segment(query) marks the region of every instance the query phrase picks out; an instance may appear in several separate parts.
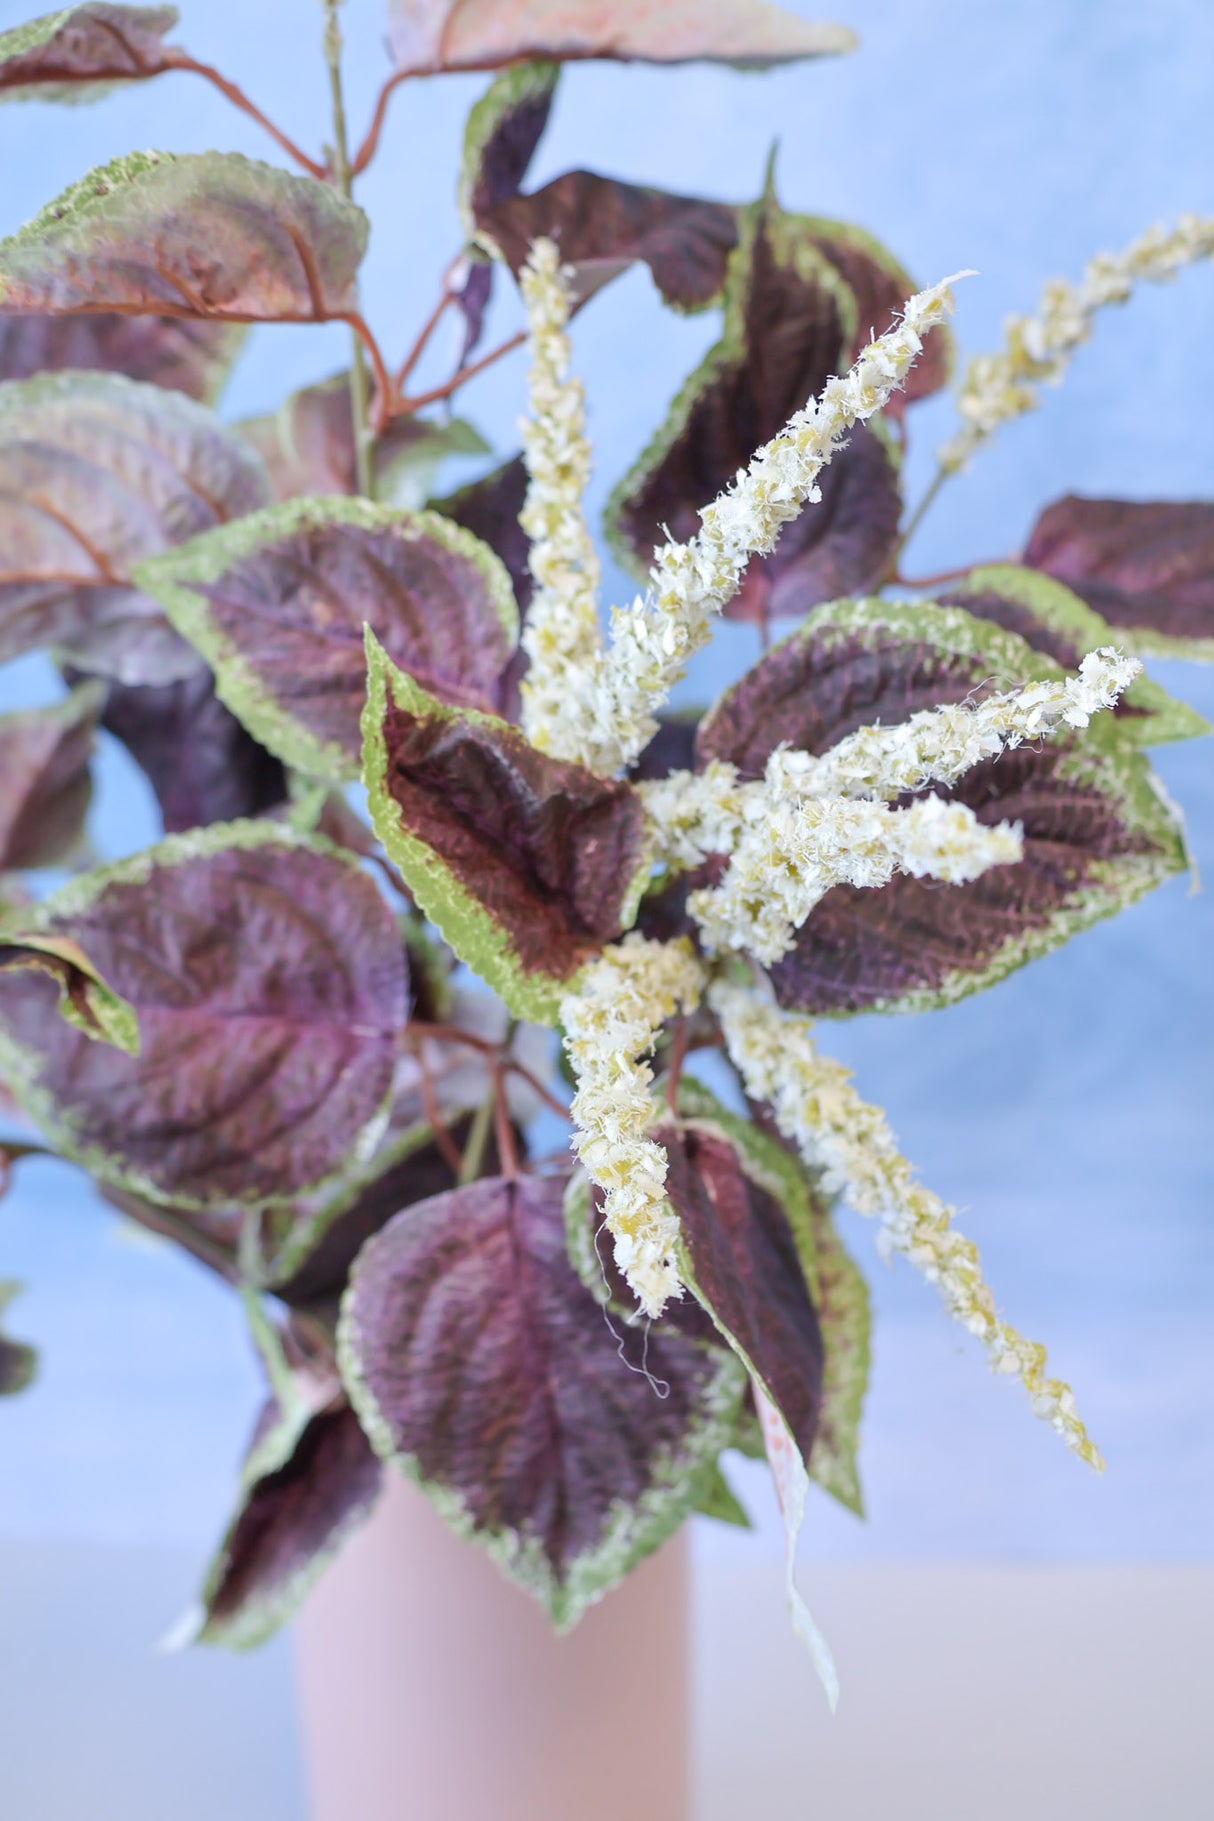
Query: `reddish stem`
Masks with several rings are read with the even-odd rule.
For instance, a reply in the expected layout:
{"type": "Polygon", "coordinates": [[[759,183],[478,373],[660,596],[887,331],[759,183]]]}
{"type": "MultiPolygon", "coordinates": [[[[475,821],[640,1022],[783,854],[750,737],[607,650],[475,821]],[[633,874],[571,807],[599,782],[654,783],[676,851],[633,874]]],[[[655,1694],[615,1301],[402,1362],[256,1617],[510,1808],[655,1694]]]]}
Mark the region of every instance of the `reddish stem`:
{"type": "Polygon", "coordinates": [[[393,414],[412,414],[425,406],[450,397],[468,381],[522,345],[526,339],[526,330],[521,330],[476,362],[461,368],[446,383],[411,398],[402,398],[396,404],[393,414]]]}
{"type": "MultiPolygon", "coordinates": [[[[993,566],[990,560],[979,563],[973,563],[920,578],[909,578],[896,571],[892,580],[893,585],[917,589],[931,588],[966,577],[976,568],[993,566]]],[[[998,563],[1016,562],[1015,558],[996,559],[998,563]]]]}
{"type": "Polygon", "coordinates": [[[445,312],[455,300],[450,291],[444,288],[441,296],[423,325],[414,343],[396,375],[395,386],[397,394],[403,394],[404,388],[428,344],[434,331],[445,312]]]}
{"type": "Polygon", "coordinates": [[[213,84],[234,106],[254,120],[271,136],[281,149],[315,179],[326,182],[330,175],[326,166],[314,160],[269,119],[243,91],[213,66],[200,62],[182,51],[173,51],[168,58],[168,67],[196,74],[213,84]]]}
{"type": "Polygon", "coordinates": [[[376,395],[372,410],[372,428],[376,434],[381,433],[392,416],[396,414],[394,406],[395,390],[381,349],[370,327],[358,312],[350,312],[340,319],[346,321],[362,343],[370,359],[376,384],[376,395]]]}
{"type": "Polygon", "coordinates": [[[453,1027],[412,1019],[406,1030],[406,1037],[420,1036],[464,1045],[500,1062],[501,1066],[518,1075],[554,1113],[566,1120],[569,1116],[568,1106],[556,1098],[530,1069],[511,1053],[503,1054],[501,1044],[453,1027]]]}
{"type": "Polygon", "coordinates": [[[494,1131],[499,1164],[502,1174],[511,1179],[517,1178],[520,1173],[520,1163],[504,1085],[503,1070],[499,1062],[493,1070],[494,1110],[494,1131]]]}
{"type": "Polygon", "coordinates": [[[418,1053],[422,1101],[427,1120],[432,1130],[436,1146],[458,1182],[462,1160],[460,1151],[444,1119],[438,1101],[428,1060],[423,1046],[418,1053]]]}
{"type": "Polygon", "coordinates": [[[369,128],[350,166],[350,173],[353,178],[362,173],[372,161],[377,152],[391,98],[397,87],[407,79],[407,72],[396,72],[385,81],[380,90],[369,128]]]}

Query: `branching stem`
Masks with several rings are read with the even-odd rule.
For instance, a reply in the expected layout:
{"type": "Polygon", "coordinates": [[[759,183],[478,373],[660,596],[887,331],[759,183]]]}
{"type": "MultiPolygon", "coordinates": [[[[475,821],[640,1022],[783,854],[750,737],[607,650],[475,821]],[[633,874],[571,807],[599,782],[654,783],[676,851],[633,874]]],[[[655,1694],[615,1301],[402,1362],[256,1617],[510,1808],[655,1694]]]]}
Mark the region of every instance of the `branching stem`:
{"type": "Polygon", "coordinates": [[[419,395],[398,400],[393,409],[393,414],[411,414],[428,405],[448,398],[474,377],[522,345],[526,339],[526,331],[520,330],[506,341],[472,364],[462,367],[445,383],[419,395]]]}
{"type": "Polygon", "coordinates": [[[396,72],[385,81],[380,90],[370,125],[351,165],[351,177],[357,177],[366,169],[376,155],[391,98],[398,86],[407,79],[407,72],[396,72]]]}
{"type": "MultiPolygon", "coordinates": [[[[354,314],[348,317],[352,332],[350,387],[357,492],[368,499],[375,498],[375,475],[373,441],[370,419],[368,374],[364,354],[365,348],[375,364],[381,412],[387,409],[392,390],[378,345],[362,317],[354,314]]],[[[341,64],[343,44],[337,10],[344,0],[325,0],[324,54],[329,74],[332,107],[334,176],[338,188],[348,200],[352,192],[352,172],[350,163],[341,64]]]]}
{"type": "Polygon", "coordinates": [[[169,59],[169,67],[198,75],[216,87],[231,104],[259,124],[289,157],[311,176],[323,182],[329,175],[326,166],[313,159],[268,118],[237,85],[212,66],[196,60],[184,52],[173,52],[169,59]]]}

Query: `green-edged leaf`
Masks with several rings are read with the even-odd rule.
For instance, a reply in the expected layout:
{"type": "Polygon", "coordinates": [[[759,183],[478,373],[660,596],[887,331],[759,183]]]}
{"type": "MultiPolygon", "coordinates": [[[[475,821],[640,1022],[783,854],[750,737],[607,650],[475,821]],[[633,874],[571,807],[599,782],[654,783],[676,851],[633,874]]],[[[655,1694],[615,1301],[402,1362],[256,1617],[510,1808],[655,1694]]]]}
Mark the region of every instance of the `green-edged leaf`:
{"type": "MultiPolygon", "coordinates": [[[[738,470],[842,367],[857,327],[855,300],[833,265],[823,256],[805,219],[784,213],[770,196],[743,215],[742,240],[729,265],[723,335],[678,393],[665,423],[609,500],[606,522],[623,560],[641,577],[666,534],[681,541],[698,534],[700,509],[731,483],[738,470]]],[[[870,586],[883,575],[895,545],[901,508],[897,451],[886,433],[861,427],[821,475],[821,500],[785,527],[772,555],[752,560],[728,613],[733,617],[766,619],[803,613],[819,602],[870,586]]]]}
{"type": "Polygon", "coordinates": [[[609,8],[599,0],[389,0],[390,41],[399,71],[413,73],[460,69],[488,69],[537,58],[564,61],[587,58],[675,63],[704,59],[757,68],[854,49],[855,35],[843,25],[812,23],[766,0],[615,0],[609,8]]]}
{"type": "Polygon", "coordinates": [[[601,779],[579,765],[550,757],[531,746],[517,728],[495,717],[442,704],[396,667],[368,634],[369,690],[364,720],[364,778],[374,830],[422,908],[457,954],[499,993],[516,1016],[541,1023],[554,1023],[562,999],[586,961],[632,924],[650,868],[649,840],[642,800],[626,782],[601,779]]]}
{"type": "MultiPolygon", "coordinates": [[[[679,1111],[684,1118],[705,1122],[732,1143],[744,1173],[780,1205],[788,1222],[811,1298],[824,1351],[816,1427],[807,1466],[811,1478],[858,1516],[864,1515],[858,1468],[860,1420],[870,1367],[870,1316],[867,1283],[838,1236],[829,1201],[788,1146],[752,1122],[727,1111],[701,1083],[684,1074],[679,1087],[679,1111]]],[[[750,1400],[743,1405],[742,1423],[731,1444],[760,1459],[764,1453],[761,1431],[750,1400]]]]}
{"type": "Polygon", "coordinates": [[[0,317],[0,380],[21,380],[49,370],[108,371],[180,392],[214,406],[247,334],[243,326],[189,319],[115,314],[47,315],[0,317]]]}
{"type": "Polygon", "coordinates": [[[135,564],[205,530],[254,510],[269,499],[269,482],[257,456],[207,409],[182,395],[107,373],[54,373],[0,386],[0,662],[37,648],[54,646],[72,660],[130,683],[171,681],[198,671],[198,657],[169,626],[158,608],[131,584],[135,564]]]}
{"type": "Polygon", "coordinates": [[[1048,573],[1075,591],[1141,653],[1214,660],[1214,503],[1207,501],[1175,502],[1108,500],[1068,496],[1047,507],[1034,526],[1023,556],[1024,563],[1048,573]]]}
{"type": "MultiPolygon", "coordinates": [[[[952,1002],[988,985],[1135,899],[1186,864],[1182,836],[1143,756],[1130,745],[1113,716],[1099,715],[1084,732],[1020,747],[974,767],[945,796],[960,799],[986,824],[1012,819],[1025,828],[1025,858],[1018,866],[993,869],[971,884],[944,887],[900,875],[879,891],[837,886],[816,906],[799,933],[796,946],[772,971],[781,1004],[824,1014],[921,1009],[952,1002]]],[[[1056,663],[1014,635],[953,607],[871,600],[824,605],[725,694],[698,730],[698,757],[730,759],[747,778],[757,777],[777,743],[820,754],[860,726],[899,723],[920,710],[1062,674],[1056,663]]]]}
{"type": "Polygon", "coordinates": [[[231,322],[278,321],[318,322],[357,310],[356,275],[367,241],[367,217],[332,186],[230,153],[131,153],[87,174],[0,246],[0,313],[118,311],[201,318],[231,322]]]}
{"type": "Polygon", "coordinates": [[[407,997],[405,953],[390,908],[354,860],[329,845],[268,822],[244,822],[173,837],[140,855],[77,880],[38,907],[32,936],[19,931],[18,941],[78,945],[138,1018],[140,1049],[136,1057],[89,1044],[53,1016],[53,994],[37,977],[0,972],[0,1073],[20,1103],[57,1146],[103,1180],[167,1204],[252,1207],[284,1200],[345,1174],[371,1156],[382,1135],[407,997]]]}
{"type": "MultiPolygon", "coordinates": [[[[1095,649],[1127,643],[1121,629],[1113,627],[1066,586],[1037,570],[1008,564],[973,569],[961,587],[940,597],[940,605],[959,607],[1019,635],[1036,650],[1045,652],[1066,670],[1076,670],[1083,656],[1095,649]]],[[[1131,685],[1113,711],[1125,736],[1139,744],[1148,746],[1199,736],[1212,730],[1196,711],[1170,695],[1152,679],[1143,674],[1131,685]]]]}
{"type": "MultiPolygon", "coordinates": [[[[269,473],[276,498],[282,501],[308,495],[356,493],[356,459],[348,373],[342,373],[291,395],[277,413],[244,421],[236,427],[257,449],[269,473]]],[[[448,456],[487,454],[488,446],[472,425],[456,417],[442,422],[411,415],[395,419],[374,446],[378,499],[414,510],[425,503],[440,465],[448,456]]]]}
{"type": "Polygon", "coordinates": [[[174,52],[163,44],[164,35],[179,22],[177,6],[135,6],[88,0],[83,4],[69,5],[0,34],[0,99],[37,99],[72,102],[96,98],[114,83],[149,78],[174,67],[174,52]]]}
{"type": "MultiPolygon", "coordinates": [[[[0,1396],[14,1395],[24,1390],[32,1383],[37,1371],[37,1353],[32,1347],[8,1339],[0,1326],[0,1396]]],[[[0,1322],[2,1322],[9,1303],[20,1293],[22,1286],[13,1281],[0,1281],[0,1322]]]]}
{"type": "Polygon", "coordinates": [[[664,1540],[698,1504],[734,1420],[746,1378],[726,1349],[698,1344],[658,1327],[649,1338],[645,1373],[632,1370],[566,1258],[562,1217],[563,1182],[557,1177],[490,1178],[407,1209],[369,1243],[356,1263],[342,1313],[338,1356],[349,1394],[378,1453],[413,1478],[457,1531],[484,1546],[503,1569],[538,1597],[562,1630],[664,1540]]]}
{"type": "Polygon", "coordinates": [[[645,261],[664,300],[681,311],[694,311],[720,301],[729,259],[738,241],[738,211],[733,206],[628,183],[586,171],[572,171],[529,195],[515,195],[481,207],[476,219],[480,238],[505,259],[517,275],[535,238],[547,237],[559,244],[565,264],[574,270],[574,297],[580,304],[636,261],[645,261]]]}
{"type": "Polygon", "coordinates": [[[294,501],[257,513],[138,569],[139,583],[162,604],[174,626],[204,655],[215,672],[219,696],[257,738],[288,765],[317,776],[356,777],[366,677],[364,628],[369,626],[394,659],[445,700],[486,707],[497,706],[501,676],[518,642],[518,618],[508,576],[489,548],[439,514],[406,512],[357,499],[319,498],[294,501]]]}
{"type": "Polygon", "coordinates": [[[478,480],[445,497],[429,501],[430,507],[455,521],[489,546],[501,559],[510,575],[520,615],[524,615],[532,597],[533,581],[529,565],[530,541],[519,522],[527,488],[527,473],[523,457],[519,454],[478,480]]]}
{"type": "MultiPolygon", "coordinates": [[[[129,1002],[103,977],[79,943],[70,936],[45,929],[40,922],[30,927],[7,918],[0,930],[0,1079],[8,1074],[3,1033],[3,1004],[6,999],[37,999],[50,1027],[49,1041],[78,1049],[77,1036],[114,1047],[128,1057],[137,1058],[141,1049],[137,1015],[129,1002]],[[51,1013],[55,1011],[71,1031],[56,1031],[51,1013]],[[48,979],[57,991],[57,1001],[44,990],[48,979]]],[[[11,1079],[6,1084],[20,1098],[11,1079]]]]}
{"type": "MultiPolygon", "coordinates": [[[[855,324],[852,340],[845,352],[844,361],[850,366],[869,339],[884,334],[902,311],[907,300],[921,287],[883,243],[852,223],[814,216],[798,217],[802,230],[823,256],[837,269],[855,300],[855,324]]],[[[953,364],[953,341],[947,324],[931,329],[902,389],[895,393],[885,408],[886,416],[901,417],[908,405],[935,392],[948,382],[953,364]]]]}
{"type": "Polygon", "coordinates": [[[94,734],[105,693],[103,685],[85,685],[51,708],[0,716],[0,872],[51,865],[71,854],[80,841],[91,792],[90,761],[94,734]]]}
{"type": "Polygon", "coordinates": [[[285,803],[288,791],[285,767],[247,732],[215,694],[213,676],[202,666],[191,677],[159,686],[108,685],[101,724],[125,746],[150,782],[159,805],[166,834],[265,814],[285,803]]]}
{"type": "Polygon", "coordinates": [[[543,62],[520,63],[502,72],[472,109],[466,123],[456,199],[466,239],[474,240],[482,216],[519,192],[549,118],[560,75],[559,64],[543,62]]]}
{"type": "Polygon", "coordinates": [[[696,1510],[697,1515],[708,1517],[735,1527],[746,1529],[752,1528],[751,1519],[729,1484],[719,1465],[708,1480],[696,1510]]]}
{"type": "Polygon", "coordinates": [[[352,1410],[344,1400],[307,1415],[303,1423],[284,1418],[273,1399],[258,1422],[238,1508],[207,1575],[192,1640],[244,1650],[261,1644],[297,1612],[310,1590],[351,1534],[369,1517],[381,1491],[383,1471],[352,1410]]]}

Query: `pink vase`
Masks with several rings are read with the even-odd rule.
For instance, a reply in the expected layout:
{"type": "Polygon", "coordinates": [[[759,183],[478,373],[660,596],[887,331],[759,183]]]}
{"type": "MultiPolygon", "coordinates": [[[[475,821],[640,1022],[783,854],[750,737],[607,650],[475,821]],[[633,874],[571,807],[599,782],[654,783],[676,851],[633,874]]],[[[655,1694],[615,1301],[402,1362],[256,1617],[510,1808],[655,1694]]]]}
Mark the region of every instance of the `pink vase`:
{"type": "Polygon", "coordinates": [[[689,1821],[688,1569],[685,1540],[676,1537],[561,1638],[555,1636],[540,1606],[504,1578],[484,1553],[454,1536],[419,1492],[394,1473],[376,1514],[336,1561],[312,1596],[298,1625],[298,1672],[314,1821],[617,1821],[625,1809],[633,1821],[689,1821]]]}

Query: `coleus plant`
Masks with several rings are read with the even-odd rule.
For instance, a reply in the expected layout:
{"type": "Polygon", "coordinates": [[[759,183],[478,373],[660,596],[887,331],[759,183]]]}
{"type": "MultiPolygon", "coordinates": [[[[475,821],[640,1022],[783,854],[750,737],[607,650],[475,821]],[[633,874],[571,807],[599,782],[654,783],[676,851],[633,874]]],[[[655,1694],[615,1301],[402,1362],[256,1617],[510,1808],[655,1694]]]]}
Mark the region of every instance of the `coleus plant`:
{"type": "MultiPolygon", "coordinates": [[[[1077,1454],[1100,1465],[1069,1390],[997,1311],[974,1249],[813,1034],[813,1018],[937,1007],[984,988],[1185,867],[1183,833],[1142,751],[1207,729],[1143,673],[1136,654],[1214,651],[1214,506],[1065,499],[1045,508],[1020,561],[913,584],[899,555],[941,482],[1063,370],[1099,307],[1214,251],[1214,222],[1188,218],[1057,284],[959,384],[960,426],[918,511],[903,509],[908,412],[950,378],[949,282],[919,293],[896,257],[857,226],[787,209],[773,186],[744,208],[577,171],[525,188],[565,60],[589,57],[766,65],[850,48],[850,35],[753,0],[696,5],[390,0],[391,71],[362,144],[347,140],[337,0],[323,7],[334,145],[313,157],[171,39],[177,9],[88,0],[0,35],[0,93],[62,100],[191,70],[264,125],[289,169],[229,154],[136,153],[91,172],[0,246],[0,661],[46,649],[70,686],[54,706],[0,718],[0,1074],[17,1109],[124,1214],[183,1245],[242,1296],[268,1381],[231,1524],[206,1578],[196,1636],[249,1645],[285,1619],[397,1467],[567,1626],[695,1511],[745,1522],[718,1462],[729,1447],[768,1453],[785,1517],[792,1610],[831,1690],[834,1670],[793,1581],[793,1553],[810,1480],[859,1512],[858,1431],[869,1357],[866,1288],[833,1223],[835,1197],[878,1219],[880,1247],[905,1253],[1077,1454]],[[458,196],[466,240],[412,349],[395,367],[359,308],[368,223],[352,197],[398,84],[455,69],[494,72],[468,123],[458,196]],[[598,560],[581,505],[590,464],[568,320],[637,261],[672,309],[717,311],[721,333],[610,500],[607,533],[645,592],[601,622],[598,560]],[[247,323],[336,321],[351,327],[350,370],[290,397],[276,417],[229,424],[214,409],[247,323]],[[122,741],[156,790],[166,839],[111,866],[76,868],[96,730],[122,741]],[[526,340],[531,378],[522,450],[453,495],[428,498],[443,457],[489,451],[449,404],[465,382],[526,340]],[[706,712],[665,706],[720,614],[756,622],[763,653],[706,712]],[[491,290],[505,271],[520,282],[528,329],[479,355],[491,290]],[[425,393],[409,383],[445,313],[464,326],[456,371],[425,393]],[[542,1107],[571,1121],[573,1154],[531,1155],[542,1107]],[[710,1051],[734,1074],[728,1105],[694,1074],[710,1051]],[[48,867],[76,874],[41,897],[48,867]]],[[[0,1338],[0,1391],[29,1382],[30,1349],[0,1338]]],[[[39,1146],[27,1132],[0,1148],[4,1174],[39,1146]]]]}

